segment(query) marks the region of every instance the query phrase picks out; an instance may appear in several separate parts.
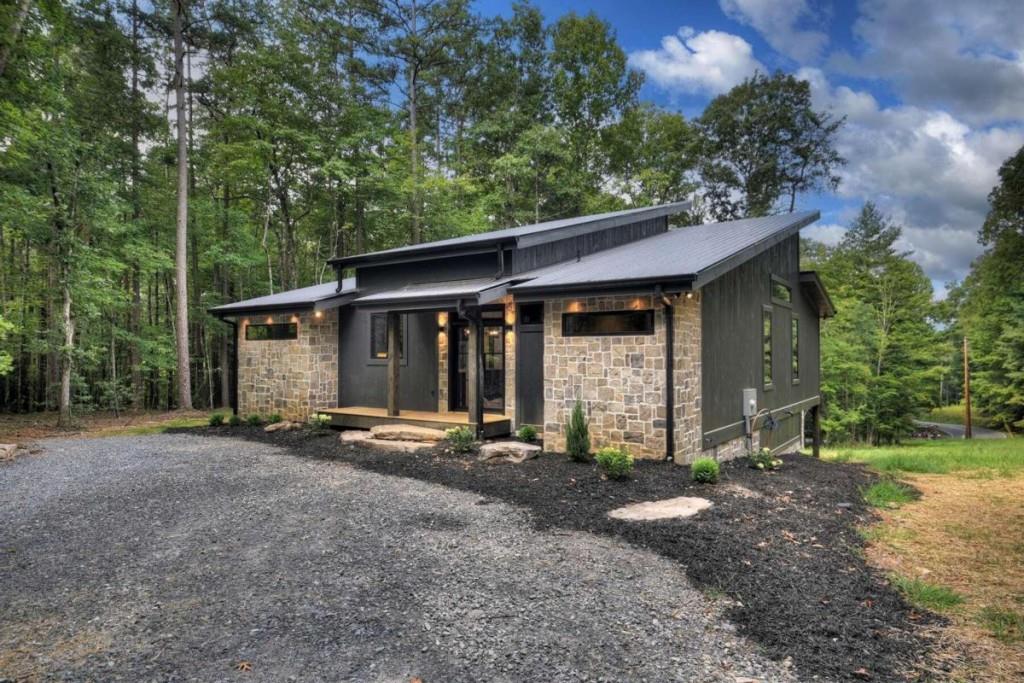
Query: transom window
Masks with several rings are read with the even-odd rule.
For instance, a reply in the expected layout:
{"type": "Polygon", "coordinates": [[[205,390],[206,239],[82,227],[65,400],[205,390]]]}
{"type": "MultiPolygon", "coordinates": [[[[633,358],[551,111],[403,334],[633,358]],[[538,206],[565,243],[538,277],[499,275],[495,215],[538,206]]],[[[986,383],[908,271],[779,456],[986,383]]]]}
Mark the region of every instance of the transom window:
{"type": "MultiPolygon", "coordinates": [[[[372,359],[385,360],[389,358],[388,349],[387,320],[387,314],[381,313],[371,314],[370,325],[370,354],[372,359]]],[[[405,315],[398,315],[398,341],[400,358],[404,360],[404,339],[405,315]]]]}
{"type": "Polygon", "coordinates": [[[585,313],[564,313],[562,317],[562,328],[563,336],[641,335],[654,334],[654,312],[651,308],[644,310],[608,311],[585,313]]]}
{"type": "Polygon", "coordinates": [[[273,324],[248,324],[245,329],[245,340],[250,341],[283,340],[293,340],[297,339],[297,323],[275,323],[273,324]]]}

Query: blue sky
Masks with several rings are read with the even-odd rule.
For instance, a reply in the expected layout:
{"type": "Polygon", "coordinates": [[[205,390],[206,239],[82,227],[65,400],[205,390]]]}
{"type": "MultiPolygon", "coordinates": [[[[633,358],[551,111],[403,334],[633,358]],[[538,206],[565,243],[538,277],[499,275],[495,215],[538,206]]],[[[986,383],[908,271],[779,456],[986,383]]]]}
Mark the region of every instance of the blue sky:
{"type": "MultiPolygon", "coordinates": [[[[633,66],[647,75],[641,97],[691,117],[699,114],[709,100],[757,70],[790,72],[810,82],[816,105],[848,118],[838,144],[848,161],[838,193],[801,198],[801,208],[819,208],[823,219],[804,234],[834,243],[865,200],[872,200],[905,229],[902,245],[925,270],[941,297],[947,281],[964,278],[971,260],[982,251],[975,236],[985,215],[987,194],[996,182],[999,164],[1024,144],[1024,0],[863,0],[859,2],[814,2],[810,0],[710,0],[702,2],[534,0],[550,22],[566,12],[595,12],[612,25],[633,66]]],[[[476,6],[485,15],[509,13],[509,2],[482,0],[476,6]]]]}

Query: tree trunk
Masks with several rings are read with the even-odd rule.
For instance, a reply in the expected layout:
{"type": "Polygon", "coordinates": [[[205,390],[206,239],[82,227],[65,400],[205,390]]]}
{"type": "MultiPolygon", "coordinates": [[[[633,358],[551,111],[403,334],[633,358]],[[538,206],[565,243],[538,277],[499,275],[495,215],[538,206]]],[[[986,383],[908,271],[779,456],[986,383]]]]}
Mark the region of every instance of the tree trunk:
{"type": "Polygon", "coordinates": [[[20,35],[22,26],[27,16],[30,5],[30,0],[20,0],[17,13],[0,48],[0,77],[2,77],[11,53],[20,35]]]}
{"type": "MultiPolygon", "coordinates": [[[[142,215],[140,194],[141,164],[141,154],[140,145],[141,123],[139,115],[139,25],[137,0],[132,1],[132,38],[133,48],[131,76],[132,84],[132,132],[131,192],[133,229],[137,229],[142,215]]],[[[140,340],[142,332],[141,319],[141,273],[138,261],[133,261],[131,268],[130,284],[131,288],[131,306],[129,314],[129,330],[131,337],[129,348],[129,358],[131,389],[131,408],[139,411],[143,406],[143,379],[140,340]]]]}
{"type": "MultiPolygon", "coordinates": [[[[422,239],[420,219],[420,190],[417,118],[418,114],[417,91],[419,65],[414,62],[409,65],[408,74],[409,100],[408,104],[410,121],[410,155],[412,188],[411,207],[411,239],[413,244],[419,244],[422,239]]],[[[411,8],[411,36],[414,41],[418,40],[417,17],[417,2],[413,0],[411,8]]]]}
{"type": "Polygon", "coordinates": [[[187,266],[188,196],[188,176],[186,110],[184,91],[184,47],[183,42],[184,0],[175,0],[174,33],[175,73],[175,92],[177,135],[177,207],[175,263],[176,320],[177,372],[178,386],[178,409],[192,409],[189,348],[187,266]]]}

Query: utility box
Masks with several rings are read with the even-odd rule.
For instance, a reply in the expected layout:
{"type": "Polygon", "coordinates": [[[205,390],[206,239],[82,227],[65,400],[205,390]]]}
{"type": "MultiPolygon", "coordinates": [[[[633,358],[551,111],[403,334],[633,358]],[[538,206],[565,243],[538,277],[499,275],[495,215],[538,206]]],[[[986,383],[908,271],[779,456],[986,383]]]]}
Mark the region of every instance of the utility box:
{"type": "Polygon", "coordinates": [[[746,388],[742,390],[743,402],[742,413],[744,417],[753,417],[757,412],[757,390],[754,388],[746,388]]]}

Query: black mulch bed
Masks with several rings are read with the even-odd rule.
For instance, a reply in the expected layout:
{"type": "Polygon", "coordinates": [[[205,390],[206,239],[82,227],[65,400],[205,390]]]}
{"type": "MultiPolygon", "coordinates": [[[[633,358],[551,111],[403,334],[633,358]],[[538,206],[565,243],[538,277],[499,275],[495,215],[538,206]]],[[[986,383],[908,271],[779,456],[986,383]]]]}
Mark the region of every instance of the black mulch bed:
{"type": "Polygon", "coordinates": [[[931,656],[934,646],[924,627],[942,622],[938,616],[914,611],[863,558],[863,542],[855,528],[876,520],[859,493],[876,478],[859,465],[825,462],[801,455],[783,455],[784,466],[771,474],[749,468],[743,461],[723,464],[721,482],[713,486],[692,484],[688,468],[661,462],[638,462],[632,481],[605,482],[593,464],[574,463],[564,456],[547,454],[519,465],[483,461],[437,449],[414,455],[385,453],[342,445],[334,434],[319,439],[306,431],[267,433],[256,427],[190,429],[225,436],[241,436],[288,448],[303,456],[340,460],[377,473],[419,479],[484,496],[530,509],[537,529],[568,529],[615,536],[680,562],[693,583],[709,594],[729,597],[728,617],[773,659],[790,658],[801,677],[834,680],[924,680],[937,665],[931,656]],[[605,512],[629,503],[674,497],[684,494],[712,499],[714,508],[691,519],[636,523],[609,519],[605,512]]]}

